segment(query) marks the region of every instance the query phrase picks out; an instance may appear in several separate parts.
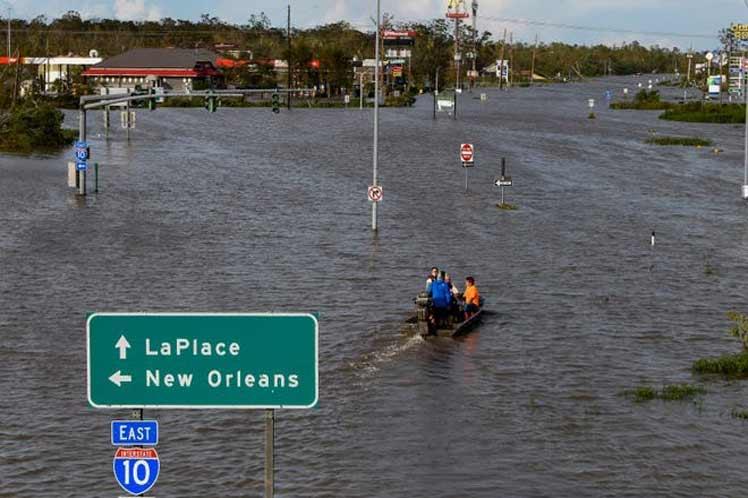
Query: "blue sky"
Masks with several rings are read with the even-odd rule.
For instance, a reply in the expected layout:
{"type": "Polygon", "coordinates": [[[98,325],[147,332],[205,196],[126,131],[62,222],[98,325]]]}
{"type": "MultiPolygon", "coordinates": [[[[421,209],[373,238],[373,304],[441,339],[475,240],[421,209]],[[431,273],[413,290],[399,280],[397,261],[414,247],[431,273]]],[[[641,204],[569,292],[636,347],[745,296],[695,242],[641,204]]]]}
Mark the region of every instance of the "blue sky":
{"type": "MultiPolygon", "coordinates": [[[[635,40],[647,45],[679,46],[683,48],[710,49],[717,46],[716,35],[713,40],[697,37],[679,37],[668,34],[711,35],[732,22],[748,22],[748,8],[743,0],[479,0],[479,29],[491,31],[497,39],[505,27],[512,31],[516,39],[531,41],[537,33],[542,41],[618,44],[635,40]],[[661,33],[649,35],[601,31],[597,32],[511,22],[507,19],[618,29],[661,33]]],[[[30,18],[40,14],[55,17],[71,9],[79,11],[84,17],[114,17],[124,19],[138,19],[167,17],[196,19],[205,12],[231,22],[244,23],[252,13],[265,12],[275,25],[285,24],[286,0],[0,0],[0,8],[4,3],[12,5],[15,16],[30,18]]],[[[295,26],[307,27],[343,18],[362,28],[366,27],[374,15],[375,0],[290,0],[295,26]]],[[[447,0],[382,0],[382,11],[394,14],[397,20],[418,20],[442,16],[446,10],[447,0]]]]}

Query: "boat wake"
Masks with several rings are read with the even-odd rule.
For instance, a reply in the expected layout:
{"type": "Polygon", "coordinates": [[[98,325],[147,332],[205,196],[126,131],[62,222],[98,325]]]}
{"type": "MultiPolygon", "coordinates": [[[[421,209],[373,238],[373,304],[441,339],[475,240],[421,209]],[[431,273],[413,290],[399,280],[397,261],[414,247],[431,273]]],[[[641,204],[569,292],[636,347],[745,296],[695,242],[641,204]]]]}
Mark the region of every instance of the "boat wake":
{"type": "Polygon", "coordinates": [[[351,363],[350,368],[361,378],[369,378],[378,372],[389,363],[393,361],[399,356],[416,346],[425,342],[421,336],[417,334],[411,336],[399,337],[397,342],[384,345],[381,349],[363,354],[360,359],[351,363]]]}

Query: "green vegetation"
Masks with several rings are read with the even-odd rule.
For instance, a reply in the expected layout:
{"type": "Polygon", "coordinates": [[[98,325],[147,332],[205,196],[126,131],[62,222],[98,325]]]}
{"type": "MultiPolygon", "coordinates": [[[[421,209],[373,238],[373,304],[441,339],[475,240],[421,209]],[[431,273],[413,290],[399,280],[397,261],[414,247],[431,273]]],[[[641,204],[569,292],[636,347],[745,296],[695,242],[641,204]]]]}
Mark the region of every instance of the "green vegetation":
{"type": "MultiPolygon", "coordinates": [[[[337,99],[323,99],[308,97],[297,97],[292,99],[292,107],[297,108],[358,108],[359,104],[358,99],[352,99],[350,104],[346,105],[343,100],[337,99]]],[[[231,108],[271,108],[273,105],[271,100],[249,100],[238,97],[220,97],[220,107],[231,108]]],[[[205,106],[204,97],[170,97],[157,106],[169,108],[201,108],[205,106]]],[[[384,107],[402,107],[412,105],[415,101],[415,97],[409,94],[398,97],[389,97],[385,100],[384,107]]],[[[364,107],[373,107],[373,103],[364,103],[364,107]]],[[[285,107],[285,103],[281,103],[281,107],[285,107]]]]}
{"type": "Polygon", "coordinates": [[[7,152],[27,153],[41,151],[52,151],[71,144],[77,136],[76,130],[62,129],[64,117],[63,113],[48,104],[36,104],[31,101],[27,101],[5,112],[0,113],[0,150],[7,152]]]}
{"type": "Polygon", "coordinates": [[[659,91],[655,90],[650,91],[642,90],[636,94],[631,102],[626,101],[622,102],[611,103],[609,108],[616,109],[651,110],[664,110],[669,109],[676,104],[661,101],[659,91]]]}
{"type": "MultiPolygon", "coordinates": [[[[85,55],[95,47],[102,57],[109,57],[134,47],[154,47],[211,48],[217,44],[232,44],[239,50],[251,51],[255,60],[291,59],[295,85],[307,87],[323,83],[331,96],[338,95],[341,88],[352,88],[354,82],[351,67],[352,58],[373,58],[374,30],[362,31],[345,22],[341,22],[301,29],[293,28],[290,53],[287,47],[285,23],[274,27],[265,13],[251,14],[245,23],[233,24],[206,13],[197,22],[170,18],[141,22],[94,18],[84,19],[77,11],[69,11],[59,18],[51,20],[43,16],[28,20],[12,19],[14,45],[20,53],[34,56],[69,54],[85,55]]],[[[683,74],[687,72],[687,60],[678,49],[667,49],[657,46],[647,47],[635,42],[616,47],[602,45],[588,46],[554,43],[540,44],[535,52],[535,73],[551,79],[603,76],[610,66],[614,74],[628,74],[672,71],[674,60],[683,74]]],[[[409,84],[421,88],[429,87],[433,82],[436,69],[441,68],[440,80],[445,87],[453,85],[455,75],[446,70],[452,64],[455,36],[453,25],[446,18],[413,22],[395,20],[390,16],[385,16],[382,29],[410,29],[416,31],[409,84]]],[[[279,83],[271,65],[260,63],[254,67],[241,66],[226,72],[226,83],[245,88],[269,88],[279,83]]],[[[477,67],[482,68],[493,64],[508,48],[490,32],[477,32],[477,67]]],[[[514,43],[510,45],[517,85],[529,80],[529,70],[533,62],[534,43],[514,43]]],[[[473,39],[470,23],[463,23],[459,35],[463,39],[473,39]]],[[[61,82],[64,91],[73,92],[75,84],[81,84],[79,77],[74,77],[72,84],[61,82]]],[[[496,76],[488,76],[479,83],[497,84],[496,76]]]]}
{"type": "Polygon", "coordinates": [[[590,112],[588,116],[588,119],[596,119],[596,114],[594,112],[590,112]]]}
{"type": "Polygon", "coordinates": [[[648,386],[640,386],[633,390],[624,393],[636,402],[643,402],[658,399],[666,401],[678,401],[692,399],[699,395],[705,394],[706,390],[701,386],[686,384],[674,384],[670,385],[666,385],[659,391],[652,387],[648,386]]]}
{"type": "Polygon", "coordinates": [[[745,122],[746,116],[745,106],[738,104],[713,104],[707,103],[696,102],[678,105],[674,105],[668,109],[660,117],[660,119],[674,121],[707,123],[741,124],[745,122]]]}
{"type": "Polygon", "coordinates": [[[664,136],[660,137],[650,137],[645,143],[664,146],[673,146],[677,145],[682,146],[710,146],[714,143],[711,140],[702,138],[695,137],[691,138],[687,137],[679,137],[664,136]]]}
{"type": "Polygon", "coordinates": [[[729,331],[730,335],[739,339],[742,343],[744,352],[748,352],[748,316],[738,312],[732,311],[727,313],[727,318],[734,322],[734,324],[729,331]]]}
{"type": "Polygon", "coordinates": [[[693,372],[700,374],[716,374],[731,378],[748,378],[748,352],[743,352],[738,354],[726,355],[716,358],[699,359],[693,363],[693,372]]]}
{"type": "Polygon", "coordinates": [[[675,121],[709,123],[720,123],[739,124],[745,122],[745,106],[738,104],[723,104],[696,102],[682,104],[662,101],[659,92],[655,90],[650,91],[640,90],[631,102],[617,102],[609,104],[612,109],[659,110],[665,110],[659,119],[675,121]]]}
{"type": "Polygon", "coordinates": [[[744,410],[740,410],[736,408],[734,408],[731,413],[732,417],[737,419],[748,420],[748,411],[744,410]]]}
{"type": "Polygon", "coordinates": [[[501,210],[509,211],[513,211],[518,210],[518,207],[515,205],[507,203],[497,203],[497,208],[501,210]]]}
{"type": "Polygon", "coordinates": [[[701,374],[716,374],[731,378],[748,378],[748,316],[738,312],[732,311],[727,313],[727,317],[733,322],[733,326],[730,328],[729,333],[740,340],[744,350],[738,354],[726,355],[716,358],[712,358],[700,359],[694,362],[692,368],[694,372],[701,374]]]}

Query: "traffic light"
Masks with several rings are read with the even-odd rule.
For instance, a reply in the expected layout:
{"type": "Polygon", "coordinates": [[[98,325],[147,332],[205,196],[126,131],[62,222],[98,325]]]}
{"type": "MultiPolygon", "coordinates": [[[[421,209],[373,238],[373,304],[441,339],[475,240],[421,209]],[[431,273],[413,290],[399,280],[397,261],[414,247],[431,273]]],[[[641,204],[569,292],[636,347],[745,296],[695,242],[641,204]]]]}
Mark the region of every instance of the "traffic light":
{"type": "Polygon", "coordinates": [[[152,111],[156,110],[157,105],[157,101],[155,97],[155,92],[156,94],[155,88],[149,88],[149,94],[153,96],[152,97],[148,99],[147,105],[149,110],[152,111]]]}
{"type": "Polygon", "coordinates": [[[205,101],[205,108],[210,112],[215,112],[217,111],[218,103],[218,99],[216,95],[210,95],[206,96],[205,101]]]}
{"type": "Polygon", "coordinates": [[[277,114],[278,113],[280,112],[280,96],[276,91],[272,96],[272,108],[273,112],[277,114]]]}

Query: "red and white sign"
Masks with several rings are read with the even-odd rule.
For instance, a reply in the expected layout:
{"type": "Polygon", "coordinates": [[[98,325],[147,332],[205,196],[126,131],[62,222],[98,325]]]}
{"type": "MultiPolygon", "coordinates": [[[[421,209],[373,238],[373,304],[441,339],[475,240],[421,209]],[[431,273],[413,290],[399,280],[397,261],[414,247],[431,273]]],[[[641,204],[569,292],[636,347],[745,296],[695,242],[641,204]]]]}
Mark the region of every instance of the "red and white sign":
{"type": "Polygon", "coordinates": [[[411,30],[405,31],[396,31],[386,30],[382,33],[383,39],[390,40],[404,38],[413,38],[417,35],[416,31],[411,30]]]}
{"type": "Polygon", "coordinates": [[[447,18],[454,19],[466,19],[470,17],[470,15],[466,12],[448,12],[446,15],[447,18]]]}
{"type": "Polygon", "coordinates": [[[378,202],[382,201],[383,197],[383,190],[381,186],[370,186],[368,189],[368,197],[370,201],[374,202],[378,202]]]}
{"type": "Polygon", "coordinates": [[[474,149],[473,144],[461,144],[460,151],[460,158],[463,163],[472,163],[474,160],[474,149]]]}

